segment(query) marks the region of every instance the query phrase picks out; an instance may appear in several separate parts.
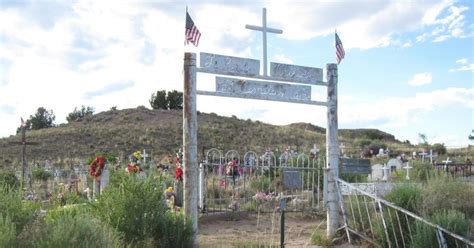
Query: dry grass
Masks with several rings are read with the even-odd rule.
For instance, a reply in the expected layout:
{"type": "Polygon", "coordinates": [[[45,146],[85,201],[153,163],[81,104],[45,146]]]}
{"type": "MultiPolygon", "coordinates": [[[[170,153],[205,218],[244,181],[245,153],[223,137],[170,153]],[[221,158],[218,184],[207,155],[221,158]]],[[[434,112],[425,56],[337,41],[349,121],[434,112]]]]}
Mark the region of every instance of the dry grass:
{"type": "MultiPolygon", "coordinates": [[[[182,112],[175,110],[150,110],[144,107],[139,107],[134,109],[130,109],[100,112],[79,122],[63,124],[53,128],[31,131],[27,131],[27,140],[39,142],[39,146],[27,146],[28,162],[43,164],[45,159],[51,159],[55,165],[62,167],[72,164],[77,164],[80,160],[85,161],[99,151],[109,152],[123,158],[135,150],[145,149],[154,156],[156,161],[161,161],[163,157],[169,154],[174,154],[182,142],[182,112]]],[[[198,113],[198,151],[201,158],[204,151],[213,147],[225,150],[235,149],[242,153],[251,150],[261,153],[268,147],[277,147],[282,150],[289,145],[296,146],[300,152],[308,153],[314,142],[324,152],[325,140],[325,129],[305,123],[298,123],[285,126],[277,126],[255,121],[238,119],[234,117],[224,117],[213,114],[198,113]]],[[[21,147],[17,145],[13,146],[7,142],[20,140],[20,135],[12,136],[0,140],[0,167],[20,164],[21,147]]],[[[376,130],[368,130],[340,130],[340,140],[350,147],[355,138],[362,138],[367,137],[367,133],[382,140],[387,143],[402,145],[394,139],[392,135],[376,130]]]]}

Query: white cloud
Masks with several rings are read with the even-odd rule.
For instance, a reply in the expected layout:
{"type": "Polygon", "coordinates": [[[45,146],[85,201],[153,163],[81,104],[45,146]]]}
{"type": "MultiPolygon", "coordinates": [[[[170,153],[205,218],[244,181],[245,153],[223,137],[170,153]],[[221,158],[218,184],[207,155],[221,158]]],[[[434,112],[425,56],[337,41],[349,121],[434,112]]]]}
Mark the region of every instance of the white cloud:
{"type": "Polygon", "coordinates": [[[469,64],[468,60],[467,58],[464,58],[456,60],[456,63],[461,65],[461,67],[457,68],[450,69],[449,71],[452,72],[472,71],[474,71],[474,64],[469,64]]]}
{"type": "Polygon", "coordinates": [[[456,63],[463,64],[467,64],[468,62],[467,58],[464,58],[456,60],[456,63]]]}
{"type": "Polygon", "coordinates": [[[274,60],[277,62],[289,64],[294,64],[293,60],[289,58],[289,57],[284,54],[275,54],[274,56],[274,60]]]}
{"type": "Polygon", "coordinates": [[[432,80],[432,76],[431,73],[418,73],[420,74],[415,74],[412,79],[407,83],[412,86],[420,86],[424,85],[431,84],[432,80]]]}

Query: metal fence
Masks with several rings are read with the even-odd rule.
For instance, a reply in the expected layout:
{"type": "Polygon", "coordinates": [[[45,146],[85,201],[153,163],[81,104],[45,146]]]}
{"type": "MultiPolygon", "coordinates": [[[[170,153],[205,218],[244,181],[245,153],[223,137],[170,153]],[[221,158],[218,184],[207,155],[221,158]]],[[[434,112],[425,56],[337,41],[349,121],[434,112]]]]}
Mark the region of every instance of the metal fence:
{"type": "Polygon", "coordinates": [[[355,235],[379,247],[443,247],[459,247],[474,248],[474,243],[466,238],[462,237],[424,219],[417,215],[376,196],[340,179],[337,179],[337,184],[339,195],[339,202],[343,215],[344,227],[350,243],[352,243],[351,234],[355,235]],[[350,194],[343,195],[341,191],[342,188],[350,189],[350,194]]]}
{"type": "Polygon", "coordinates": [[[277,210],[281,198],[285,198],[287,202],[287,210],[292,211],[307,211],[322,208],[322,193],[324,158],[315,156],[310,158],[307,154],[282,154],[278,156],[268,151],[260,155],[252,151],[248,151],[242,157],[236,149],[224,152],[215,148],[208,150],[205,161],[200,165],[199,204],[201,209],[206,212],[240,211],[271,212],[277,210]]]}

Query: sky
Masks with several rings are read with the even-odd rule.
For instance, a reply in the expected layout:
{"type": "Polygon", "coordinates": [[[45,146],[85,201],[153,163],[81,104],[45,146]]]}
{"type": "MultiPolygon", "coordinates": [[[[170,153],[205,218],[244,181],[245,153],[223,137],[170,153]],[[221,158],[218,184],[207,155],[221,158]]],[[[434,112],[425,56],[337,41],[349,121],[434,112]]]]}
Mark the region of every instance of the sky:
{"type": "MultiPolygon", "coordinates": [[[[262,25],[262,8],[267,8],[267,23],[269,27],[283,30],[283,34],[268,34],[268,61],[321,68],[325,69],[327,63],[335,63],[334,33],[336,28],[347,54],[338,67],[338,128],[376,128],[394,135],[397,140],[419,143],[419,133],[425,134],[429,143],[443,143],[449,147],[469,146],[468,136],[474,128],[474,44],[474,0],[397,0],[393,1],[355,0],[322,1],[318,0],[291,0],[255,1],[247,0],[179,1],[58,1],[48,0],[24,1],[0,0],[0,137],[7,137],[14,134],[22,116],[25,120],[40,107],[54,111],[56,124],[66,123],[66,117],[75,107],[92,106],[96,112],[106,111],[115,106],[119,109],[134,108],[141,105],[149,108],[150,95],[158,90],[183,90],[183,52],[207,52],[262,60],[262,33],[244,28],[246,24],[262,25]],[[184,46],[185,6],[202,34],[198,47],[184,46]]],[[[197,110],[280,125],[298,122],[307,122],[326,127],[326,107],[319,106],[207,96],[197,96],[197,110]]],[[[197,90],[215,90],[214,76],[197,74],[197,90]]],[[[312,100],[325,101],[327,88],[323,86],[312,86],[312,100]]]]}

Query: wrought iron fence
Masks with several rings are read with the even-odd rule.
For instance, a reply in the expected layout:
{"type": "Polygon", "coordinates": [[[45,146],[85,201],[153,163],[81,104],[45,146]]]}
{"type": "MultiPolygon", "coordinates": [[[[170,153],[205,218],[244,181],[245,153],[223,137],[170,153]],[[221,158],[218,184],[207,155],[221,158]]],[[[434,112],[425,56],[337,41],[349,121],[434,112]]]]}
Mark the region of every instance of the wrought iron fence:
{"type": "Polygon", "coordinates": [[[417,215],[391,203],[338,178],[337,184],[339,195],[339,202],[343,215],[344,227],[350,243],[351,243],[351,234],[359,237],[379,247],[404,247],[459,247],[474,248],[473,242],[442,227],[428,221],[417,215]],[[350,189],[350,194],[341,194],[341,188],[350,189]]]}
{"type": "Polygon", "coordinates": [[[325,162],[324,157],[310,157],[305,154],[294,155],[289,154],[278,156],[268,151],[260,155],[252,151],[248,151],[242,157],[236,150],[231,150],[225,153],[217,149],[212,149],[207,152],[205,161],[200,165],[199,203],[202,210],[208,212],[238,211],[273,212],[279,205],[279,201],[282,197],[286,198],[288,211],[302,211],[322,208],[322,197],[323,169],[325,162]]]}

